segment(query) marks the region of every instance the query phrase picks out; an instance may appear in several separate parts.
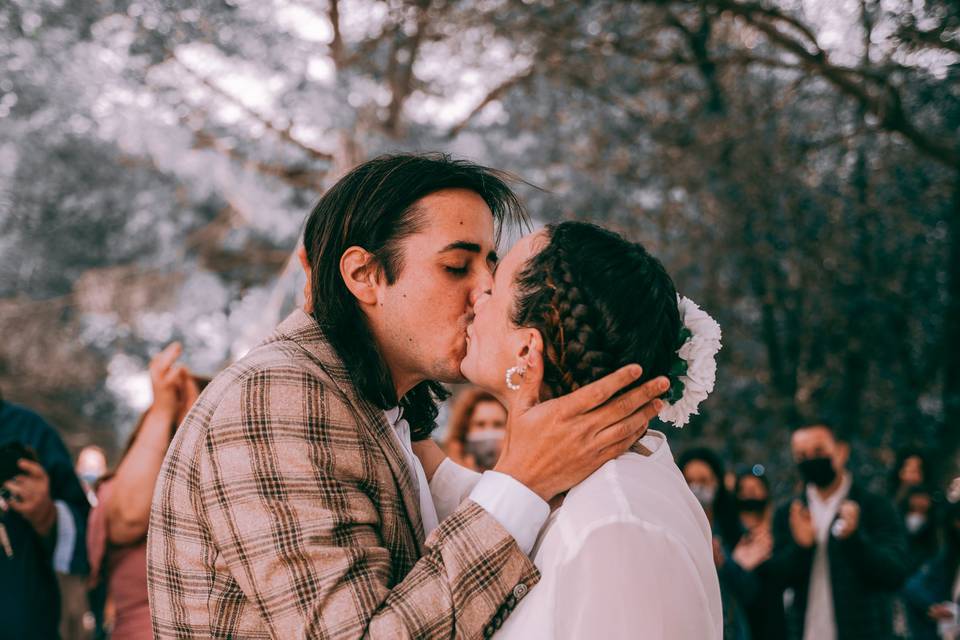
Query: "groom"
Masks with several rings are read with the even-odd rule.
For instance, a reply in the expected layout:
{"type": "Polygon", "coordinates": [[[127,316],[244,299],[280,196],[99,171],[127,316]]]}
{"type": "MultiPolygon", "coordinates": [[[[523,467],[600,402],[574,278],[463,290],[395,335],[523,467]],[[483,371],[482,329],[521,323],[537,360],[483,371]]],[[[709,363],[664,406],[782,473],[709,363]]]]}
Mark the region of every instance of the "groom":
{"type": "Polygon", "coordinates": [[[304,241],[309,278],[307,311],[297,310],[281,323],[271,337],[213,380],[180,427],[166,456],[155,491],[148,542],[148,581],[154,633],[157,637],[280,638],[475,638],[489,635],[540,577],[527,555],[549,511],[546,503],[628,448],[654,414],[660,379],[609,400],[638,377],[638,367],[628,367],[571,395],[537,405],[531,395],[528,410],[509,416],[510,447],[493,472],[488,472],[456,512],[438,524],[423,469],[411,451],[411,441],[427,437],[437,414],[436,401],[444,393],[435,381],[457,381],[474,300],[491,286],[499,226],[524,220],[521,205],[497,172],[442,156],[400,155],[377,158],[353,170],[324,195],[308,218],[304,241]]]}

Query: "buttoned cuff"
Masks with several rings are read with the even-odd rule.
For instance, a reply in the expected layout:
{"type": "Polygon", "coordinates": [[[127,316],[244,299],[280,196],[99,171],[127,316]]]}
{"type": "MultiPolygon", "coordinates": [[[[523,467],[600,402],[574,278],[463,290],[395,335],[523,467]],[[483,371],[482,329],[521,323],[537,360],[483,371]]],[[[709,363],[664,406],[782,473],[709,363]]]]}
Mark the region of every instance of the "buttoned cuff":
{"type": "Polygon", "coordinates": [[[468,497],[482,507],[499,522],[502,527],[515,539],[519,547],[524,553],[529,555],[535,543],[540,530],[549,516],[549,506],[544,500],[524,485],[509,475],[493,471],[486,471],[468,497]]]}

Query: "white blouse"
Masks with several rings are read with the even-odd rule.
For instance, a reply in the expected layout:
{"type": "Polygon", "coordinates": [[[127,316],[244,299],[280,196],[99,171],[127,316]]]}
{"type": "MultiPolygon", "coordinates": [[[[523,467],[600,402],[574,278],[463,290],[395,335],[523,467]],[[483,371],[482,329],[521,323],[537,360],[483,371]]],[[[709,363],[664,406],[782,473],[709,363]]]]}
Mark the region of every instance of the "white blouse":
{"type": "MultiPolygon", "coordinates": [[[[712,553],[711,529],[703,510],[686,485],[662,433],[650,430],[640,442],[653,453],[649,457],[631,451],[608,463],[568,492],[561,507],[551,514],[531,554],[542,575],[541,581],[521,600],[495,637],[503,639],[578,639],[582,638],[698,640],[722,638],[722,617],[719,584],[712,553]]],[[[480,476],[446,460],[438,469],[430,484],[440,519],[469,494],[469,488],[480,476]]]]}

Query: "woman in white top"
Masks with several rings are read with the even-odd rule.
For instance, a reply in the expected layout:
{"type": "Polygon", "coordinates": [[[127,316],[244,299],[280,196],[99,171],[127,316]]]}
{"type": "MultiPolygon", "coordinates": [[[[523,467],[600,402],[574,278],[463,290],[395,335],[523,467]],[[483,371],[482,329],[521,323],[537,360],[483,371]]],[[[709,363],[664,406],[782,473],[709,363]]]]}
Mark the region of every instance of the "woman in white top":
{"type": "MultiPolygon", "coordinates": [[[[571,638],[703,640],[722,637],[721,601],[707,518],[678,470],[663,432],[649,431],[629,452],[608,463],[555,502],[531,555],[542,574],[541,581],[510,611],[494,619],[498,639],[571,638]]],[[[676,408],[704,398],[682,400],[684,379],[692,395],[699,373],[690,370],[681,378],[681,354],[712,340],[719,349],[719,335],[692,337],[685,329],[674,285],[660,263],[640,246],[594,225],[567,221],[521,239],[496,269],[492,291],[476,301],[474,322],[468,329],[468,351],[461,370],[469,380],[494,394],[513,411],[521,384],[538,383],[541,400],[564,394],[634,361],[646,367],[641,382],[672,371],[669,401],[676,408]]],[[[445,459],[438,467],[425,461],[435,502],[441,521],[467,495],[479,476],[445,459]]]]}

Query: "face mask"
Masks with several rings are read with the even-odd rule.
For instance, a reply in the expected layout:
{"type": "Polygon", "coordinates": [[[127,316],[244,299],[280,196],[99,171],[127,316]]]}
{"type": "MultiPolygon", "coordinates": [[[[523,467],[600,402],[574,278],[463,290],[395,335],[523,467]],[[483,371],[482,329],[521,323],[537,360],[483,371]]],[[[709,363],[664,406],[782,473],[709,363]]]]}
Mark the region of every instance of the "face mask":
{"type": "Polygon", "coordinates": [[[766,509],[769,502],[768,499],[737,499],[739,512],[762,514],[766,509]]]}
{"type": "Polygon", "coordinates": [[[691,483],[689,486],[690,490],[700,503],[705,509],[711,507],[715,499],[716,493],[716,487],[705,485],[698,483],[691,483]]]}
{"type": "Polygon", "coordinates": [[[491,469],[495,466],[500,454],[502,444],[505,434],[505,430],[485,430],[468,434],[466,440],[464,447],[465,452],[473,455],[479,467],[483,469],[491,469]]]}
{"type": "Polygon", "coordinates": [[[915,534],[921,530],[925,526],[927,519],[924,514],[916,513],[910,513],[906,516],[905,525],[908,533],[915,534]]]}
{"type": "Polygon", "coordinates": [[[836,472],[832,465],[832,460],[827,457],[818,457],[804,460],[798,463],[798,469],[803,479],[806,484],[813,484],[821,488],[827,487],[833,483],[836,478],[836,472]]]}
{"type": "Polygon", "coordinates": [[[96,482],[99,478],[99,474],[93,473],[82,473],[79,477],[82,481],[86,483],[88,487],[93,487],[96,482]]]}

